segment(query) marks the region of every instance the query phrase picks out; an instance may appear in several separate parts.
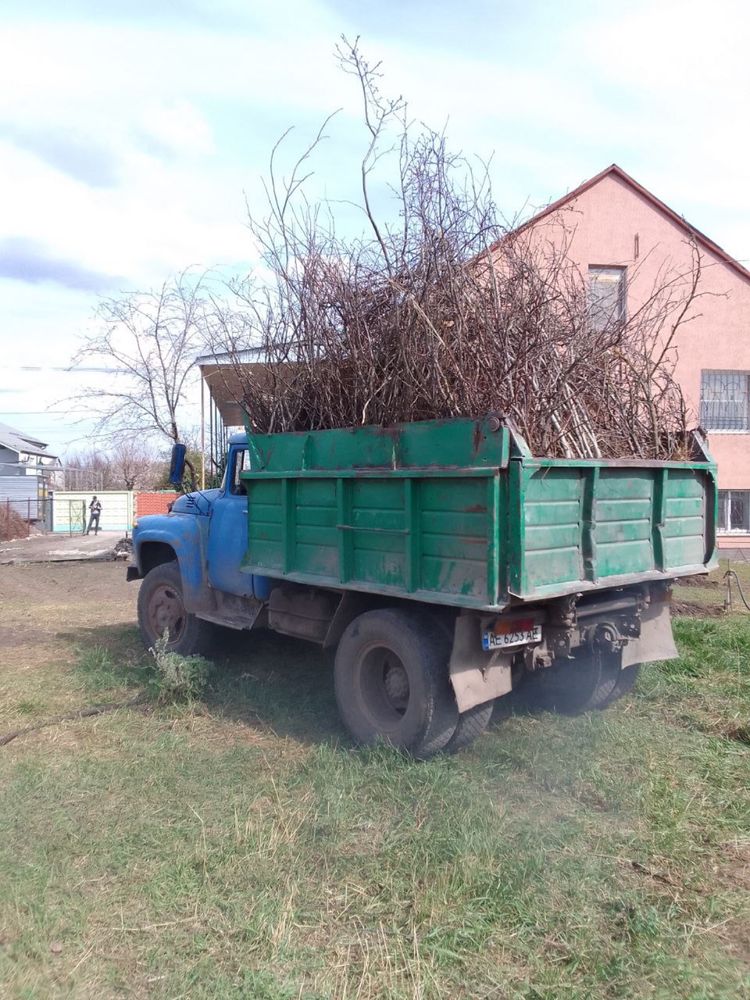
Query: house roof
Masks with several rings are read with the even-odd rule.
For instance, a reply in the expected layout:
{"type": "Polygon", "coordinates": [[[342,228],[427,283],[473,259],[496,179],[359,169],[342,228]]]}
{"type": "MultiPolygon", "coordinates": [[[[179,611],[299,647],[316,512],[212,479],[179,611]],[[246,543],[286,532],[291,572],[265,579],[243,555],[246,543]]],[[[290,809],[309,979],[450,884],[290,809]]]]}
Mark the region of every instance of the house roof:
{"type": "Polygon", "coordinates": [[[564,196],[558,199],[533,216],[514,231],[518,233],[537,223],[544,218],[553,214],[561,209],[607,177],[614,177],[628,186],[650,204],[653,208],[693,237],[699,245],[713,254],[742,277],[750,282],[750,271],[713,241],[639,183],[614,162],[595,176],[587,180],[564,196]]]}
{"type": "Polygon", "coordinates": [[[0,447],[4,447],[17,452],[53,458],[58,457],[48,452],[46,443],[6,424],[0,422],[0,447]]]}

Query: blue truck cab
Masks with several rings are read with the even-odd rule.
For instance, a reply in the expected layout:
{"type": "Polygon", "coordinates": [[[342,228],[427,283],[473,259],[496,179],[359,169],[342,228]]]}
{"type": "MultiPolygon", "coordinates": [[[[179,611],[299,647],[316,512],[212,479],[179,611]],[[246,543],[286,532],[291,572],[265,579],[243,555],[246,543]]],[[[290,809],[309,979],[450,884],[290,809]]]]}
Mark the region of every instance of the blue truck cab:
{"type": "Polygon", "coordinates": [[[175,648],[188,652],[209,650],[211,631],[200,626],[202,622],[237,628],[252,628],[269,594],[271,581],[242,571],[241,566],[247,544],[247,495],[240,474],[247,462],[247,437],[237,433],[230,438],[225,475],[220,488],[193,492],[179,497],[167,514],[146,516],[138,520],[133,530],[133,564],[128,569],[128,580],[143,579],[148,590],[155,590],[150,600],[139,601],[139,623],[145,639],[152,641],[167,628],[175,648]]]}

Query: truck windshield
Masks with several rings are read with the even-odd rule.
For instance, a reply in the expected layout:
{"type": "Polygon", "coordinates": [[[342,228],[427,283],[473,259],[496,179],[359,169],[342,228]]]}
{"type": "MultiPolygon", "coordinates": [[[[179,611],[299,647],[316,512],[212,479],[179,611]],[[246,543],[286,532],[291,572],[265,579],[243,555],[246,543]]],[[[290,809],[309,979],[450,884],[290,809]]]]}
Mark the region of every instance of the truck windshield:
{"type": "Polygon", "coordinates": [[[229,472],[231,473],[230,488],[230,493],[234,495],[246,495],[246,489],[245,484],[240,478],[240,474],[247,466],[247,449],[239,449],[234,452],[234,462],[233,467],[229,472]]]}

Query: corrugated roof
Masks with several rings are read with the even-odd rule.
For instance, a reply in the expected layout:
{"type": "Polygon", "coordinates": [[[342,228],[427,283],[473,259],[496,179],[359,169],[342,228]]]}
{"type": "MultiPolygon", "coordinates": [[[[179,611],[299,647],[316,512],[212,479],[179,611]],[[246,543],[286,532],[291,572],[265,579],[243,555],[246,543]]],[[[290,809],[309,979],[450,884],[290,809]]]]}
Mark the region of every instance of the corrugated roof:
{"type": "Polygon", "coordinates": [[[53,458],[58,457],[47,451],[47,444],[42,441],[4,423],[0,422],[0,446],[4,447],[17,452],[53,458]]]}

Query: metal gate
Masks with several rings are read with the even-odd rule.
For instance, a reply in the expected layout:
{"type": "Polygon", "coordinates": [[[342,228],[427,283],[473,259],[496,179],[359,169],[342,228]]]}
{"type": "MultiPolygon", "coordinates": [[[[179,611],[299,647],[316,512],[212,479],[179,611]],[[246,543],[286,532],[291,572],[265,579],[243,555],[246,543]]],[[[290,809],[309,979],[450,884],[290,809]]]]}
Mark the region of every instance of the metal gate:
{"type": "Polygon", "coordinates": [[[61,497],[55,496],[52,502],[51,519],[51,529],[58,533],[66,533],[69,535],[84,534],[87,524],[87,516],[86,503],[85,499],[61,497]]]}
{"type": "Polygon", "coordinates": [[[77,534],[84,534],[86,527],[86,505],[84,500],[62,500],[58,502],[59,508],[67,508],[67,515],[65,519],[68,526],[68,531],[70,535],[77,534]]]}

